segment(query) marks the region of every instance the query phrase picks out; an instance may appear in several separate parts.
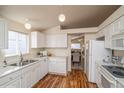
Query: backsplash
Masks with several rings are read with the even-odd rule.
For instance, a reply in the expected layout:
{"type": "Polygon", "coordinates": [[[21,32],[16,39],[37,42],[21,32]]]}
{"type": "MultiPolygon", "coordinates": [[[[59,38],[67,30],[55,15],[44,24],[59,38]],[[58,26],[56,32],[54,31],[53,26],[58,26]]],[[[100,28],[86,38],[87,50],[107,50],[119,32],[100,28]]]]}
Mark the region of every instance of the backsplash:
{"type": "Polygon", "coordinates": [[[113,53],[114,56],[118,56],[121,57],[121,65],[123,65],[124,67],[124,51],[120,50],[114,50],[113,53]]]}
{"type": "Polygon", "coordinates": [[[67,49],[61,49],[63,48],[59,49],[56,49],[52,48],[54,49],[50,48],[52,49],[46,49],[48,52],[49,54],[50,52],[51,56],[68,56],[68,52],[67,49]]]}
{"type": "Polygon", "coordinates": [[[119,56],[124,57],[124,51],[120,50],[114,50],[114,54],[115,56],[119,56]]]}

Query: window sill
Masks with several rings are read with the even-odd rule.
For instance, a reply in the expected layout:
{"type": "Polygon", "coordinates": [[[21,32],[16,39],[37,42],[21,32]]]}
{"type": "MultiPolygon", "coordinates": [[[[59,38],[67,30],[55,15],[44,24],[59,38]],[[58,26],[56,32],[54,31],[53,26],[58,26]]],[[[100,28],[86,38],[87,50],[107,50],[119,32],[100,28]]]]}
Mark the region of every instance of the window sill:
{"type": "MultiPolygon", "coordinates": [[[[11,55],[5,55],[5,57],[12,57],[19,56],[19,54],[15,54],[11,55]]],[[[29,53],[24,53],[26,54],[21,54],[24,55],[29,55],[29,53]]]]}

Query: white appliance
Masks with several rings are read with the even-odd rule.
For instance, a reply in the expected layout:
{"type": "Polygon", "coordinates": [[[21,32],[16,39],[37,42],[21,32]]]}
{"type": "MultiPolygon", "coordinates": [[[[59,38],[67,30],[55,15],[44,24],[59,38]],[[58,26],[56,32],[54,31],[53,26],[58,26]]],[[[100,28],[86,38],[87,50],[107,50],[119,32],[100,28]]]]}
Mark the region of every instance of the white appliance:
{"type": "Polygon", "coordinates": [[[116,80],[110,75],[108,75],[110,74],[105,71],[103,71],[105,70],[101,68],[101,72],[100,70],[101,76],[101,87],[104,88],[115,88],[116,86],[116,80]]]}
{"type": "Polygon", "coordinates": [[[86,70],[86,74],[89,82],[92,82],[96,83],[96,69],[95,64],[96,60],[101,60],[101,61],[107,57],[105,56],[110,56],[111,58],[111,51],[108,50],[104,48],[104,41],[89,40],[86,44],[86,65],[85,66],[86,70]]]}

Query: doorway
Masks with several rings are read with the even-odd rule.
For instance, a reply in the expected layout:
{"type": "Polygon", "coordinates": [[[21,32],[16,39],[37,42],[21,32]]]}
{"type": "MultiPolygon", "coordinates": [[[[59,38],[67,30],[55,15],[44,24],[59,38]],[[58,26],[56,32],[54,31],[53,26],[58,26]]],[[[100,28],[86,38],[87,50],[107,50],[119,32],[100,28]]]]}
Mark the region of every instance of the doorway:
{"type": "Polygon", "coordinates": [[[77,69],[84,70],[84,52],[85,54],[84,45],[85,47],[84,42],[84,35],[82,34],[72,34],[71,37],[71,45],[70,43],[71,49],[71,69],[77,69]]]}

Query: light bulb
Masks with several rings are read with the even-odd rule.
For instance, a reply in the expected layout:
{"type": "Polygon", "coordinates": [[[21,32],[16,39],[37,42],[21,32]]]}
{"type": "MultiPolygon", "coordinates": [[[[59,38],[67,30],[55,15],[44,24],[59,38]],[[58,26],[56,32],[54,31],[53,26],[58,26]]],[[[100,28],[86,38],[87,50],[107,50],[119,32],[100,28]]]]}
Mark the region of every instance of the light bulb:
{"type": "Polygon", "coordinates": [[[31,29],[31,24],[29,23],[25,23],[25,25],[24,25],[26,29],[29,29],[27,30],[31,29]]]}
{"type": "Polygon", "coordinates": [[[58,18],[60,22],[64,22],[65,20],[65,15],[64,14],[60,14],[58,18]]]}

